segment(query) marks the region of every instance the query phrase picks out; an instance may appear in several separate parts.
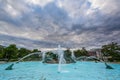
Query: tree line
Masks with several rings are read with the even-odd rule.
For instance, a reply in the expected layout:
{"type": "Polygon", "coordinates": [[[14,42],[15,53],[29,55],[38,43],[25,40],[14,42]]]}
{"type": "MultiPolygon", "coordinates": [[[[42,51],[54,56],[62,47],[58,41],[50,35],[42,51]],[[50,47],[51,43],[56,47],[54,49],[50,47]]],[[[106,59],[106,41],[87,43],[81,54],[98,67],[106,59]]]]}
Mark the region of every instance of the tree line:
{"type": "Polygon", "coordinates": [[[102,56],[109,57],[108,60],[111,61],[120,61],[120,45],[117,44],[119,43],[113,42],[102,46],[101,51],[101,53],[104,55],[102,56]]]}
{"type": "MultiPolygon", "coordinates": [[[[18,60],[18,59],[23,57],[24,56],[34,52],[41,52],[37,49],[29,50],[30,49],[22,48],[16,48],[18,47],[14,44],[10,44],[10,45],[6,47],[7,46],[4,46],[0,45],[0,60],[5,61],[14,61],[18,60]]],[[[34,56],[35,56],[35,55],[34,54],[34,56]]]]}
{"type": "MultiPolygon", "coordinates": [[[[8,46],[4,46],[0,45],[0,60],[3,61],[16,61],[25,56],[31,53],[36,52],[41,52],[41,51],[37,49],[29,50],[31,49],[21,48],[17,48],[16,44],[11,44],[8,46]]],[[[101,54],[106,57],[110,57],[109,60],[110,61],[120,61],[120,45],[118,45],[118,43],[113,42],[102,46],[101,49],[101,54]]],[[[75,57],[86,56],[90,56],[89,53],[90,52],[86,50],[84,46],[82,49],[80,49],[74,50],[74,53],[75,57]]],[[[34,54],[36,55],[31,56],[25,60],[39,60],[43,57],[38,55],[38,54],[34,54]]],[[[72,51],[69,49],[67,49],[63,52],[65,53],[64,57],[66,57],[66,58],[71,56],[72,51]]],[[[47,52],[47,56],[53,56],[55,60],[55,58],[58,56],[52,54],[52,52],[47,52]]]]}

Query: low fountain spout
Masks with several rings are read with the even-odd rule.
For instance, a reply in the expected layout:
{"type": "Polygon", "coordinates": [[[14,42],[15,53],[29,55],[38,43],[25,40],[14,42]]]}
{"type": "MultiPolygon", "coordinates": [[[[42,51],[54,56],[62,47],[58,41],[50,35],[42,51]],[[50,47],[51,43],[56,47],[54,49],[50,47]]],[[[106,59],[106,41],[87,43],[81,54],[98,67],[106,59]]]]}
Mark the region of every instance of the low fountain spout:
{"type": "Polygon", "coordinates": [[[58,59],[59,61],[58,68],[58,72],[61,72],[62,63],[63,64],[67,63],[66,62],[64,58],[64,54],[63,50],[62,50],[60,45],[58,45],[58,57],[59,55],[58,59]]]}
{"type": "Polygon", "coordinates": [[[8,66],[5,70],[12,70],[14,65],[15,64],[12,64],[8,66]]]}
{"type": "Polygon", "coordinates": [[[113,67],[112,67],[105,62],[106,68],[107,69],[113,69],[113,67]]]}

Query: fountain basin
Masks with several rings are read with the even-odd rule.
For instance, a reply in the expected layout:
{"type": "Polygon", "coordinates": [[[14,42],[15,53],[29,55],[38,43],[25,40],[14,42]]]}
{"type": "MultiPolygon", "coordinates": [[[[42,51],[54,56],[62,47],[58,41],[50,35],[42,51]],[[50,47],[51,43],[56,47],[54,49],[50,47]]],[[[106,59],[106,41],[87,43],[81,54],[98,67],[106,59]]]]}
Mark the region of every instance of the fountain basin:
{"type": "Polygon", "coordinates": [[[63,70],[59,73],[58,74],[57,67],[58,69],[58,64],[48,64],[44,63],[44,64],[41,62],[20,62],[19,64],[15,64],[13,68],[13,70],[8,71],[4,70],[5,68],[6,67],[12,63],[0,64],[0,80],[40,80],[42,76],[43,77],[47,78],[45,79],[47,80],[120,80],[120,64],[109,64],[115,68],[111,70],[106,69],[104,63],[100,63],[99,61],[99,63],[89,62],[79,62],[68,64],[66,64],[62,65],[62,69],[60,70],[63,70]]]}

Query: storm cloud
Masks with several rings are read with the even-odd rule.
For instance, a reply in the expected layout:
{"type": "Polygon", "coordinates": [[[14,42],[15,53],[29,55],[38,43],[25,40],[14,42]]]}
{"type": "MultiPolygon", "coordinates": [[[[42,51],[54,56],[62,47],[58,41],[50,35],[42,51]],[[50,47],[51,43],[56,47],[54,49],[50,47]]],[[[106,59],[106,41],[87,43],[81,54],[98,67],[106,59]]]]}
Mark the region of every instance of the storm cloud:
{"type": "Polygon", "coordinates": [[[57,47],[58,44],[61,44],[63,47],[78,48],[82,47],[91,48],[101,47],[104,43],[105,44],[109,43],[113,41],[119,43],[120,43],[120,8],[119,10],[120,5],[120,1],[118,0],[0,0],[0,41],[2,45],[8,45],[12,43],[16,43],[19,47],[36,48],[52,48],[57,47]]]}

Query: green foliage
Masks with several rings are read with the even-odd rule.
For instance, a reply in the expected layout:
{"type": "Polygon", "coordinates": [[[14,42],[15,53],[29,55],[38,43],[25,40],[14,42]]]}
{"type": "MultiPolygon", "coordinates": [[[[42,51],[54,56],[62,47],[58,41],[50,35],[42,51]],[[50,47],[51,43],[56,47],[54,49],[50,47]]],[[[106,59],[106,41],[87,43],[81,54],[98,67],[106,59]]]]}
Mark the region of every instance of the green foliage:
{"type": "Polygon", "coordinates": [[[67,63],[75,63],[75,61],[72,57],[72,53],[70,49],[68,49],[64,51],[64,57],[67,63]]]}
{"type": "Polygon", "coordinates": [[[64,57],[66,61],[70,62],[71,60],[71,55],[72,51],[71,53],[70,49],[68,49],[64,51],[64,57]]]}
{"type": "Polygon", "coordinates": [[[71,53],[73,53],[69,50],[71,49],[68,49],[64,51],[64,56],[67,57],[71,57],[71,53]]]}
{"type": "Polygon", "coordinates": [[[2,59],[4,54],[4,48],[1,44],[0,46],[0,59],[2,59]]]}
{"type": "MultiPolygon", "coordinates": [[[[30,60],[39,60],[42,59],[42,57],[41,58],[39,54],[35,54],[29,57],[30,58],[30,60]]],[[[30,52],[35,53],[35,52],[42,52],[37,49],[34,49],[30,52]]],[[[42,55],[41,56],[42,56],[42,55]]]]}
{"type": "Polygon", "coordinates": [[[50,52],[46,52],[45,55],[45,61],[44,59],[43,63],[53,63],[51,62],[56,63],[58,60],[58,55],[54,54],[53,52],[49,51],[50,52]]]}
{"type": "Polygon", "coordinates": [[[17,48],[15,44],[12,44],[10,45],[4,49],[4,56],[3,54],[4,58],[6,58],[9,62],[10,60],[11,59],[17,59],[18,48],[17,48]]]}
{"type": "Polygon", "coordinates": [[[79,49],[74,51],[76,57],[80,57],[81,55],[81,50],[79,49]]]}
{"type": "MultiPolygon", "coordinates": [[[[18,47],[14,44],[10,44],[10,45],[5,47],[5,46],[0,45],[0,60],[5,60],[9,61],[18,60],[19,58],[23,58],[22,57],[34,52],[41,52],[37,49],[29,50],[30,49],[22,48],[16,48],[18,47]]],[[[102,52],[104,56],[109,56],[107,57],[111,56],[112,58],[112,60],[120,61],[120,45],[119,45],[116,43],[112,42],[112,43],[105,45],[102,46],[101,52],[102,52]]],[[[76,57],[84,56],[88,56],[88,54],[87,50],[83,47],[82,49],[75,50],[74,53],[76,57]]],[[[51,52],[47,52],[45,57],[47,58],[51,58],[56,61],[57,61],[58,57],[58,55],[54,54],[51,52]]],[[[63,52],[65,53],[64,56],[66,59],[70,57],[71,57],[71,53],[70,49],[68,49],[63,52]]],[[[40,59],[38,55],[37,54],[36,55],[29,57],[32,59],[30,60],[35,59],[40,59]]]]}
{"type": "Polygon", "coordinates": [[[81,55],[86,56],[88,56],[88,52],[85,48],[84,46],[81,50],[81,55]]]}
{"type": "Polygon", "coordinates": [[[120,62],[120,45],[119,45],[116,43],[112,42],[112,43],[105,45],[103,45],[101,51],[103,54],[103,55],[109,57],[107,56],[111,56],[112,57],[112,61],[115,60],[119,60],[120,62]]]}
{"type": "Polygon", "coordinates": [[[30,52],[31,54],[31,50],[29,50],[25,48],[20,48],[18,51],[18,57],[20,58],[24,56],[29,54],[30,52]]]}
{"type": "Polygon", "coordinates": [[[46,54],[46,58],[51,58],[55,60],[57,60],[58,56],[55,54],[51,52],[47,52],[46,54]]]}
{"type": "MultiPolygon", "coordinates": [[[[32,51],[28,49],[24,48],[16,48],[18,47],[14,44],[10,44],[9,46],[5,47],[1,45],[0,46],[0,60],[7,61],[16,61],[20,58],[22,58],[22,57],[27,55],[33,52],[41,52],[37,49],[35,49],[32,51]]],[[[37,56],[38,58],[38,55],[35,55],[31,57],[37,58],[35,57],[37,56]]]]}
{"type": "Polygon", "coordinates": [[[88,56],[88,54],[87,50],[83,47],[80,51],[80,49],[74,51],[76,57],[84,56],[88,56]]]}
{"type": "Polygon", "coordinates": [[[32,53],[33,52],[42,52],[37,49],[33,49],[32,53]]]}

